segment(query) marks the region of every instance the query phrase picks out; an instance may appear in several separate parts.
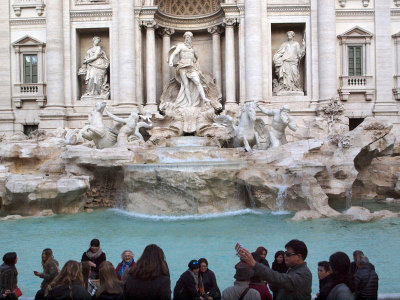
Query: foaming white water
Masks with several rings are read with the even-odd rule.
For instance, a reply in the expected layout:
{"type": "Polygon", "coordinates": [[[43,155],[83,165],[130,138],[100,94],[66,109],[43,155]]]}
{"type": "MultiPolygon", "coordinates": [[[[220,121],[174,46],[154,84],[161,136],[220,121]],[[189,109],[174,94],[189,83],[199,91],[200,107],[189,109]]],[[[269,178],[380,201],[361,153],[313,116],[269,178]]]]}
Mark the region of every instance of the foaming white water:
{"type": "Polygon", "coordinates": [[[277,211],[271,211],[271,214],[274,215],[285,215],[292,214],[290,213],[292,212],[283,210],[279,210],[277,211]]]}
{"type": "Polygon", "coordinates": [[[266,213],[262,211],[251,209],[245,209],[233,211],[229,211],[220,213],[200,214],[186,215],[151,215],[127,211],[120,209],[115,208],[111,210],[119,214],[130,216],[136,218],[146,219],[158,221],[170,221],[193,220],[200,220],[213,219],[227,217],[252,214],[255,215],[262,215],[266,213]]]}

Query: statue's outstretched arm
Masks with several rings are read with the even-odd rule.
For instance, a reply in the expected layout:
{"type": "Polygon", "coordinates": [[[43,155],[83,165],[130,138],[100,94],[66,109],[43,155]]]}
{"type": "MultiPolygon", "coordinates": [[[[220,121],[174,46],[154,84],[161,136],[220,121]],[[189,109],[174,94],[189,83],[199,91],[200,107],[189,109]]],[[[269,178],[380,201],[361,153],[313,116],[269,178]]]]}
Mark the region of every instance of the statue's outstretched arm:
{"type": "Polygon", "coordinates": [[[169,66],[173,66],[173,62],[175,55],[177,55],[181,50],[179,46],[175,46],[175,50],[172,53],[169,58],[169,66]]]}
{"type": "Polygon", "coordinates": [[[117,122],[125,124],[128,122],[126,120],[121,118],[114,115],[110,112],[107,110],[106,109],[106,114],[112,119],[117,122]]]}
{"type": "Polygon", "coordinates": [[[274,115],[274,111],[273,110],[269,110],[265,108],[260,105],[257,104],[257,106],[260,110],[261,112],[269,116],[273,116],[274,115]]]}

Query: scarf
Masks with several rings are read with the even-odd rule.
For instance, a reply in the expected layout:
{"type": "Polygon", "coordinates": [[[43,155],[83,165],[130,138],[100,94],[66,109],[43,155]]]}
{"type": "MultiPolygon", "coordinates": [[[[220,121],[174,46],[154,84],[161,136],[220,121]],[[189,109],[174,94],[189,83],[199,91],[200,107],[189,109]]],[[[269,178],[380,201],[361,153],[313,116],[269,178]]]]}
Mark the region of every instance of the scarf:
{"type": "Polygon", "coordinates": [[[125,261],[122,261],[120,269],[118,270],[118,274],[122,279],[122,276],[125,270],[126,269],[131,267],[134,261],[133,257],[127,264],[125,261]]]}
{"type": "Polygon", "coordinates": [[[199,289],[199,282],[198,275],[195,274],[192,270],[188,269],[190,273],[193,277],[195,282],[195,287],[198,292],[199,289]]]}
{"type": "Polygon", "coordinates": [[[95,251],[95,253],[90,250],[90,247],[86,252],[87,257],[90,259],[95,259],[97,258],[103,253],[101,248],[100,247],[96,253],[95,251]]]}

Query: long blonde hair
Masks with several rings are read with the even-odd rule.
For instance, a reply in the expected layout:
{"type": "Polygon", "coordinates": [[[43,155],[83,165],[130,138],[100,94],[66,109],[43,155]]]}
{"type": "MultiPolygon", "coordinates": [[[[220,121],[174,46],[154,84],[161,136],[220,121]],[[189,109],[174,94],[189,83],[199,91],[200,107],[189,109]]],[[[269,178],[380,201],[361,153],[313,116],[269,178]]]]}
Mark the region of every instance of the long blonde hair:
{"type": "Polygon", "coordinates": [[[117,276],[116,275],[115,269],[112,263],[108,261],[103,261],[105,262],[101,263],[99,271],[100,287],[97,291],[96,296],[98,297],[105,291],[109,293],[110,294],[121,294],[123,291],[122,286],[122,282],[118,280],[117,276]]]}
{"type": "Polygon", "coordinates": [[[58,275],[55,278],[49,285],[46,291],[46,295],[44,296],[47,296],[48,292],[57,286],[68,285],[69,287],[71,297],[72,299],[72,283],[77,283],[82,286],[84,286],[84,284],[81,265],[78,261],[70,260],[65,263],[65,264],[58,275]]]}

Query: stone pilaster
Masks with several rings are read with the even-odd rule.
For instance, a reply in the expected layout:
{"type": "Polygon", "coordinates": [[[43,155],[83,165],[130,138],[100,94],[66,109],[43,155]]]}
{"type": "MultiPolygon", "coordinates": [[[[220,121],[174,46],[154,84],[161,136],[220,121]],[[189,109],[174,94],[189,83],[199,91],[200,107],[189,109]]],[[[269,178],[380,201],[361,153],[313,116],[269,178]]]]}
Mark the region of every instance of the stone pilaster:
{"type": "Polygon", "coordinates": [[[262,22],[262,1],[246,0],[245,3],[245,37],[246,59],[245,73],[246,83],[246,101],[261,101],[263,92],[262,89],[263,83],[262,76],[263,72],[262,55],[262,38],[261,34],[262,22]]]}
{"type": "Polygon", "coordinates": [[[63,1],[59,0],[60,1],[49,1],[46,5],[46,13],[47,17],[46,24],[46,78],[47,84],[46,88],[47,96],[47,105],[45,110],[40,115],[40,121],[39,128],[44,129],[55,129],[61,127],[65,127],[66,117],[65,107],[64,68],[64,42],[63,19],[63,1]]]}
{"type": "Polygon", "coordinates": [[[10,48],[10,37],[9,14],[9,1],[0,1],[0,9],[2,13],[0,15],[0,40],[2,41],[0,44],[0,66],[1,64],[0,73],[0,132],[9,135],[13,134],[13,127],[14,117],[12,112],[11,99],[11,80],[10,63],[11,59],[10,48]]]}
{"type": "Polygon", "coordinates": [[[375,35],[376,39],[375,42],[376,52],[376,102],[374,108],[374,113],[377,115],[382,114],[386,115],[390,114],[397,115],[397,107],[393,97],[392,91],[393,85],[392,57],[391,22],[391,1],[383,1],[375,6],[375,35]]]}
{"type": "Polygon", "coordinates": [[[162,37],[163,44],[162,57],[162,79],[163,87],[164,87],[169,83],[170,79],[170,67],[168,61],[168,56],[170,48],[170,38],[172,34],[174,34],[175,30],[171,28],[162,28],[160,33],[162,37]]]}
{"type": "Polygon", "coordinates": [[[155,37],[155,31],[157,27],[156,20],[151,20],[153,21],[144,22],[143,25],[146,29],[146,91],[147,97],[146,108],[153,112],[157,111],[156,92],[156,60],[155,37]]]}
{"type": "Polygon", "coordinates": [[[213,74],[216,80],[216,83],[220,90],[222,89],[221,60],[221,46],[220,35],[222,32],[222,28],[219,26],[215,26],[208,28],[208,32],[212,35],[213,59],[212,58],[213,70],[213,74]]]}
{"type": "Polygon", "coordinates": [[[234,28],[236,24],[237,20],[236,18],[225,18],[224,22],[225,28],[225,71],[226,93],[226,101],[225,106],[233,106],[237,105],[236,100],[236,86],[235,51],[234,28]]]}
{"type": "Polygon", "coordinates": [[[142,105],[144,105],[143,92],[143,78],[142,55],[142,43],[143,43],[141,27],[140,14],[141,9],[136,7],[135,12],[135,47],[136,67],[135,65],[136,72],[135,76],[136,90],[136,94],[137,104],[142,105]]]}
{"type": "Polygon", "coordinates": [[[333,97],[338,93],[337,88],[337,81],[338,73],[337,75],[336,46],[337,42],[336,31],[335,1],[318,0],[318,4],[317,8],[318,14],[318,47],[319,69],[319,99],[324,100],[333,97]]]}
{"type": "Polygon", "coordinates": [[[134,12],[133,1],[129,0],[118,0],[118,24],[119,40],[118,44],[119,68],[119,93],[118,105],[137,105],[136,96],[135,64],[136,60],[135,57],[135,16],[134,12]]]}

